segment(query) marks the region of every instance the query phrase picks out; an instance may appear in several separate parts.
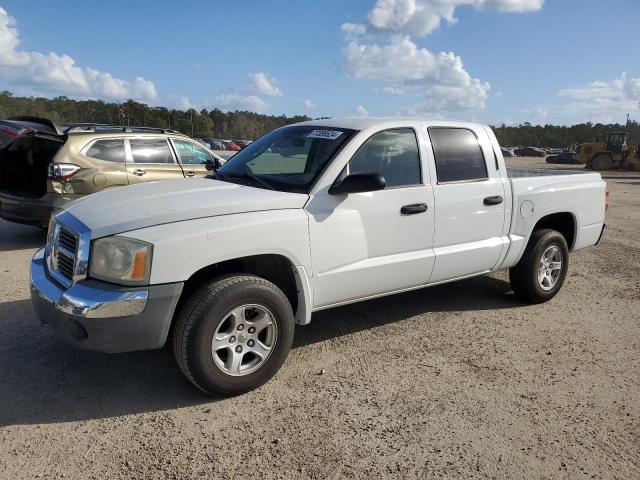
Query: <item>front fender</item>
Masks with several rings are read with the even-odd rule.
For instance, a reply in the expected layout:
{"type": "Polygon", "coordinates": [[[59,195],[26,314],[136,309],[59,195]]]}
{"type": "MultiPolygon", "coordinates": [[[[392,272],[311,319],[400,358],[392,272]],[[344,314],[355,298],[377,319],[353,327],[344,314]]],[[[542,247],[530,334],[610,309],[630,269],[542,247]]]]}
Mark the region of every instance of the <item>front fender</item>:
{"type": "Polygon", "coordinates": [[[161,284],[187,280],[196,272],[208,266],[225,261],[254,255],[269,254],[276,254],[287,258],[294,267],[302,266],[311,277],[311,264],[309,246],[308,219],[304,211],[297,209],[252,212],[196,219],[180,222],[175,222],[123,233],[123,236],[142,240],[153,244],[153,256],[150,280],[150,284],[161,284]]]}

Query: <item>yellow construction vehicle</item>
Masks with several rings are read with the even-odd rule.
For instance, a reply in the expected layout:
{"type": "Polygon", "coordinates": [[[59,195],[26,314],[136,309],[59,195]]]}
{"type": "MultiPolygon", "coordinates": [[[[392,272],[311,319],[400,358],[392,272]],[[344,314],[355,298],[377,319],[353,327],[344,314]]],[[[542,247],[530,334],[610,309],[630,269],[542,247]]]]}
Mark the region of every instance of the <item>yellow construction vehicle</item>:
{"type": "Polygon", "coordinates": [[[638,146],[631,146],[627,145],[627,132],[606,132],[596,135],[595,142],[584,143],[578,146],[574,155],[574,159],[585,164],[586,168],[599,171],[604,171],[612,169],[625,169],[640,170],[640,158],[638,158],[638,146]]]}

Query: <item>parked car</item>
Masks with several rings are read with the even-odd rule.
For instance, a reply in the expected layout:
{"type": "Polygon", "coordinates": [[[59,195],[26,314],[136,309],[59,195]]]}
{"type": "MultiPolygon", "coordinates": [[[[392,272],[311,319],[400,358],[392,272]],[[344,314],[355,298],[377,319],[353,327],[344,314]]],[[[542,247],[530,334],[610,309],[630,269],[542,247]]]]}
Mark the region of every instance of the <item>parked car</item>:
{"type": "Polygon", "coordinates": [[[233,144],[234,143],[239,146],[240,146],[241,149],[243,149],[251,143],[250,141],[242,140],[233,140],[233,144]]]}
{"type": "Polygon", "coordinates": [[[223,140],[210,138],[206,138],[205,140],[206,140],[212,150],[225,150],[225,143],[223,140]]]}
{"type": "Polygon", "coordinates": [[[212,145],[211,144],[207,139],[198,138],[194,138],[194,140],[195,140],[204,146],[209,149],[212,149],[212,145]]]}
{"type": "Polygon", "coordinates": [[[547,163],[556,164],[581,164],[581,162],[574,157],[573,153],[569,152],[570,151],[566,151],[561,153],[547,156],[546,161],[547,163]]]}
{"type": "Polygon", "coordinates": [[[46,227],[51,213],[68,202],[102,190],[151,181],[203,176],[208,173],[207,164],[220,165],[225,161],[199,143],[176,131],[156,128],[111,126],[107,125],[70,124],[58,125],[49,120],[35,117],[15,117],[0,122],[0,217],[9,221],[46,227]]]}
{"type": "Polygon", "coordinates": [[[225,143],[225,150],[232,151],[238,151],[242,150],[242,147],[233,141],[232,141],[225,143]]]}
{"type": "Polygon", "coordinates": [[[515,155],[522,157],[522,156],[527,157],[546,157],[546,152],[540,148],[534,147],[525,147],[523,148],[519,148],[514,151],[515,155]]]}
{"type": "Polygon", "coordinates": [[[568,273],[569,252],[597,244],[604,233],[607,187],[598,172],[507,170],[496,137],[488,126],[471,123],[416,119],[376,118],[323,119],[286,126],[261,137],[222,166],[212,178],[151,183],[102,192],[66,206],[52,218],[46,247],[35,254],[31,264],[32,302],[42,322],[51,325],[59,335],[77,347],[109,353],[160,348],[168,341],[185,376],[200,389],[211,394],[238,394],[262,385],[280,369],[292,344],[295,324],[309,324],[313,312],[363,300],[507,269],[514,294],[524,302],[542,303],[556,296],[568,273]],[[274,152],[272,146],[285,143],[306,145],[304,153],[286,157],[274,152]]]}
{"type": "Polygon", "coordinates": [[[501,146],[501,151],[503,155],[503,157],[514,157],[516,156],[514,152],[512,150],[502,147],[501,146]]]}

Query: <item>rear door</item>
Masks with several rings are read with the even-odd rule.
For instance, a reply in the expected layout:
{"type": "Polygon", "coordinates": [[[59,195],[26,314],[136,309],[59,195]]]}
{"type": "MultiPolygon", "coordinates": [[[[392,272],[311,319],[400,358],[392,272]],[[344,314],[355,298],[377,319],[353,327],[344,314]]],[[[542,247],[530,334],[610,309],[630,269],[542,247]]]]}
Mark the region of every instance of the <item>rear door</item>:
{"type": "Polygon", "coordinates": [[[211,173],[206,169],[207,164],[215,164],[215,157],[203,147],[191,141],[184,139],[172,137],[171,139],[180,163],[187,177],[202,177],[211,173]]]}
{"type": "Polygon", "coordinates": [[[162,180],[184,178],[183,170],[177,161],[171,148],[168,139],[164,137],[139,137],[127,139],[127,175],[129,184],[134,184],[162,180]]]}
{"type": "Polygon", "coordinates": [[[429,127],[428,131],[433,155],[431,159],[437,180],[433,187],[435,204],[435,233],[434,240],[435,262],[430,282],[436,282],[488,271],[495,267],[508,240],[505,231],[505,218],[506,192],[489,138],[483,129],[451,127],[429,127]]]}

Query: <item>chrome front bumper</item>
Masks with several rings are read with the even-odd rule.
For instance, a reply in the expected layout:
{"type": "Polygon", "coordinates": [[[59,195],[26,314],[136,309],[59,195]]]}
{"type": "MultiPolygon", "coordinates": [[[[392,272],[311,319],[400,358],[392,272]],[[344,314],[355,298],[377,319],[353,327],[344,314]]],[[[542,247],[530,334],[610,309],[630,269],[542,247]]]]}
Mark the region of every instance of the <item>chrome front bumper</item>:
{"type": "Polygon", "coordinates": [[[119,352],[159,348],[164,345],[176,305],[181,293],[183,284],[179,283],[147,287],[140,289],[121,287],[94,280],[85,280],[77,283],[67,290],[50,277],[46,269],[43,248],[33,256],[30,272],[31,296],[34,307],[42,323],[52,325],[58,334],[70,343],[82,349],[110,352],[119,352]]]}

